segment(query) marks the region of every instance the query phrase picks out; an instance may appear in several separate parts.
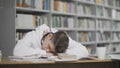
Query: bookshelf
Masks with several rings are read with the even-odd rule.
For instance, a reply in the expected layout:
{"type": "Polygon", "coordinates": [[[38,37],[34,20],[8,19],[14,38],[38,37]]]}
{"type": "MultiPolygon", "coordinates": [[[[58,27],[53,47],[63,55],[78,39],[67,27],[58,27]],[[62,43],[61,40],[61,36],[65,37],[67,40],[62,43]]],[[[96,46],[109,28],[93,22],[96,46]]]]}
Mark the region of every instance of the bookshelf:
{"type": "MultiPolygon", "coordinates": [[[[15,18],[14,16],[12,19],[13,23],[8,26],[14,26],[14,27],[11,33],[14,36],[11,41],[14,42],[13,46],[10,48],[13,48],[17,41],[18,40],[22,38],[26,32],[33,30],[38,26],[44,23],[53,28],[55,28],[59,30],[63,30],[67,32],[72,38],[73,39],[79,42],[80,42],[88,48],[90,52],[90,54],[95,54],[95,48],[97,45],[98,44],[103,44],[107,46],[111,51],[109,52],[115,52],[114,49],[116,48],[117,53],[119,51],[117,47],[120,47],[120,6],[120,1],[118,0],[15,0],[11,1],[14,2],[9,4],[5,2],[7,2],[7,0],[1,0],[4,1],[0,3],[4,3],[9,5],[8,6],[12,5],[11,9],[8,10],[14,11],[12,15],[17,17],[15,18]],[[15,3],[14,4],[14,5],[11,4],[15,3]],[[89,49],[90,48],[92,49],[89,49]]],[[[9,42],[9,39],[5,39],[8,40],[9,42]]],[[[7,43],[11,44],[10,42],[7,43]]],[[[3,16],[5,16],[4,14],[3,16]]],[[[5,24],[4,26],[6,26],[5,24]]],[[[9,31],[11,31],[10,29],[9,31]]],[[[2,17],[1,18],[2,20],[2,17]]]]}

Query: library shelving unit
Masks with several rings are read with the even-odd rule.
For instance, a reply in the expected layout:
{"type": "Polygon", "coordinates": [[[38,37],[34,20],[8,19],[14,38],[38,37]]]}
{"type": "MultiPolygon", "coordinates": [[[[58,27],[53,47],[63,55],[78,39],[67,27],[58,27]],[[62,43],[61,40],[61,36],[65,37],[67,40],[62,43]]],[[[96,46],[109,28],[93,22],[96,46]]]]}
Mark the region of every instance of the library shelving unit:
{"type": "Polygon", "coordinates": [[[4,40],[0,42],[2,46],[0,46],[0,48],[5,54],[6,55],[12,55],[12,50],[18,40],[19,40],[24,36],[26,32],[33,30],[38,26],[42,24],[47,24],[49,27],[59,29],[57,30],[62,30],[67,32],[71,38],[81,43],[88,48],[90,55],[95,55],[95,46],[96,48],[97,44],[101,44],[105,45],[108,49],[107,48],[107,53],[116,52],[120,52],[119,47],[120,49],[120,1],[118,0],[10,0],[12,1],[5,0],[1,0],[0,5],[0,14],[0,21],[2,34],[5,34],[2,36],[1,34],[0,36],[4,38],[1,38],[1,40],[4,40]],[[11,48],[7,50],[10,52],[5,51],[6,48],[11,48]]]}

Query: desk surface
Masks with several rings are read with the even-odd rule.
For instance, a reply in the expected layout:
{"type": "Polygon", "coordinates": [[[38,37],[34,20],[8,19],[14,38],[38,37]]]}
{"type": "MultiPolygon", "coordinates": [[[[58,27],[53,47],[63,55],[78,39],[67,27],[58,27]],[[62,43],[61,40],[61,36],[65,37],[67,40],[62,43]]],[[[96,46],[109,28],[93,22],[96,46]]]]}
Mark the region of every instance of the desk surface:
{"type": "MultiPolygon", "coordinates": [[[[3,65],[12,64],[10,65],[15,64],[54,64],[58,62],[51,61],[39,62],[20,62],[16,61],[18,62],[14,61],[2,60],[4,61],[0,62],[0,65],[3,65]]],[[[79,60],[77,61],[73,61],[61,62],[58,63],[85,63],[98,62],[111,62],[113,60],[79,60]]]]}

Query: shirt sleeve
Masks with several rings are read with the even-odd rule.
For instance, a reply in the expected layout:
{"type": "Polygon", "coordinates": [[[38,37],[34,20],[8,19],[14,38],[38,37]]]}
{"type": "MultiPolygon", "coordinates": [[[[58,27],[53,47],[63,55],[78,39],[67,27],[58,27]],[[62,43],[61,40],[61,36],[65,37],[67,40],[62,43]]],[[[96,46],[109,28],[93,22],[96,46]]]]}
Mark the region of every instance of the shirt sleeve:
{"type": "Polygon", "coordinates": [[[49,27],[46,25],[44,24],[42,25],[38,27],[37,27],[35,31],[28,32],[23,38],[24,39],[19,40],[17,44],[16,43],[15,47],[13,51],[13,55],[16,56],[23,56],[36,55],[42,56],[46,54],[46,51],[42,50],[41,47],[41,43],[40,45],[41,39],[42,37],[44,32],[48,31],[49,33],[49,27]]]}
{"type": "Polygon", "coordinates": [[[24,56],[37,55],[41,56],[46,54],[46,52],[40,48],[39,48],[33,45],[35,44],[32,42],[36,41],[34,34],[34,32],[30,32],[26,34],[23,39],[19,40],[14,49],[13,55],[16,56],[24,56]]]}
{"type": "Polygon", "coordinates": [[[77,57],[77,59],[79,59],[83,57],[88,57],[88,52],[87,48],[80,43],[71,39],[70,37],[69,40],[69,44],[68,48],[66,52],[66,54],[71,55],[76,55],[77,57]]]}

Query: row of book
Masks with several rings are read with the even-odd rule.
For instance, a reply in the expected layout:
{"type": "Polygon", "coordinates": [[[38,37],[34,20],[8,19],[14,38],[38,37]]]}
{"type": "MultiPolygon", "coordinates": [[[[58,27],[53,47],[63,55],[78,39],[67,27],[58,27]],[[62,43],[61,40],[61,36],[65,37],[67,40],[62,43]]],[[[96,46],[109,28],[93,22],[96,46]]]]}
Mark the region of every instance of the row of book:
{"type": "MultiPolygon", "coordinates": [[[[93,19],[89,18],[78,18],[77,22],[75,24],[75,20],[74,17],[62,16],[52,16],[52,27],[59,28],[74,28],[89,29],[87,28],[92,29],[110,29],[112,28],[111,25],[111,21],[107,20],[102,20],[98,19],[97,21],[93,19]]],[[[16,27],[19,28],[27,28],[25,29],[29,28],[33,29],[38,26],[42,24],[45,24],[50,25],[50,23],[48,21],[48,17],[45,15],[39,15],[25,14],[17,14],[16,21],[16,27]]],[[[120,27],[118,26],[120,23],[120,22],[115,22],[113,25],[114,30],[115,29],[119,29],[120,27]]]]}
{"type": "Polygon", "coordinates": [[[120,0],[115,0],[116,2],[116,7],[120,7],[120,0]]]}
{"type": "Polygon", "coordinates": [[[110,30],[111,28],[111,21],[109,20],[97,20],[96,23],[96,29],[106,29],[110,30]]]}
{"type": "Polygon", "coordinates": [[[75,13],[75,3],[71,1],[58,0],[53,0],[55,1],[52,1],[53,6],[52,4],[52,10],[61,12],[66,13],[66,12],[69,13],[75,13]]]}
{"type": "Polygon", "coordinates": [[[112,25],[113,30],[114,29],[118,29],[119,31],[120,27],[120,21],[115,21],[112,25]]]}
{"type": "Polygon", "coordinates": [[[96,6],[84,4],[78,3],[77,8],[77,13],[80,15],[95,15],[96,12],[94,11],[96,10],[95,7],[96,6]]]}
{"type": "Polygon", "coordinates": [[[79,32],[78,35],[78,41],[81,42],[91,42],[100,41],[98,42],[103,41],[110,41],[111,37],[111,34],[109,32],[103,33],[98,32],[97,34],[94,32],[79,32]]]}
{"type": "Polygon", "coordinates": [[[120,19],[120,10],[118,11],[116,11],[116,18],[114,19],[120,19]]]}
{"type": "Polygon", "coordinates": [[[89,42],[96,41],[95,32],[79,32],[78,35],[78,41],[81,42],[89,42]]]}
{"type": "Polygon", "coordinates": [[[16,0],[16,6],[19,7],[32,8],[38,9],[41,10],[49,10],[50,8],[50,0],[16,0]]]}
{"type": "Polygon", "coordinates": [[[61,27],[66,28],[74,28],[75,22],[74,18],[70,17],[62,16],[53,16],[52,19],[53,23],[52,21],[52,27],[57,28],[63,28],[61,27]]]}
{"type": "MultiPolygon", "coordinates": [[[[79,19],[78,20],[78,24],[77,22],[76,28],[87,29],[106,29],[110,30],[111,28],[111,23],[113,23],[109,20],[101,20],[99,19],[95,21],[94,19],[85,18],[81,18],[79,19]]],[[[120,23],[117,23],[115,26],[117,28],[116,26],[118,26],[118,24],[120,24],[120,23]]]]}
{"type": "Polygon", "coordinates": [[[116,32],[111,34],[110,32],[102,32],[104,33],[99,32],[95,33],[96,32],[79,32],[78,35],[78,41],[81,42],[86,42],[99,41],[97,42],[104,41],[111,41],[109,40],[115,41],[119,41],[120,39],[120,32],[116,32]]]}
{"type": "Polygon", "coordinates": [[[26,36],[24,35],[28,32],[16,32],[16,42],[23,38],[23,36],[26,36]]]}
{"type": "Polygon", "coordinates": [[[113,12],[112,9],[108,8],[104,8],[100,6],[96,6],[96,7],[92,5],[90,5],[78,3],[77,8],[77,13],[80,15],[86,15],[91,16],[89,15],[93,16],[97,15],[95,16],[103,16],[109,18],[110,17],[111,19],[112,15],[112,13],[113,15],[116,10],[113,12]]]}
{"type": "Polygon", "coordinates": [[[83,5],[83,11],[85,15],[95,15],[96,11],[95,13],[95,7],[91,5],[83,5]]]}
{"type": "Polygon", "coordinates": [[[109,6],[113,6],[120,7],[120,1],[118,0],[79,0],[77,1],[84,2],[89,2],[99,4],[109,6]]]}
{"type": "MultiPolygon", "coordinates": [[[[16,0],[16,6],[21,7],[34,8],[42,10],[50,10],[50,6],[51,4],[51,8],[56,11],[65,12],[69,12],[74,13],[75,5],[76,4],[72,1],[57,0],[16,0]]],[[[118,0],[79,0],[82,1],[95,2],[97,4],[103,4],[107,5],[112,6],[120,7],[120,1],[118,0]]]]}
{"type": "Polygon", "coordinates": [[[110,41],[111,39],[111,33],[109,32],[98,32],[96,33],[97,41],[110,41]]]}
{"type": "Polygon", "coordinates": [[[120,40],[120,32],[116,32],[112,33],[112,40],[115,41],[113,40],[117,41],[120,40]]]}
{"type": "Polygon", "coordinates": [[[95,0],[96,5],[97,4],[101,4],[109,6],[115,6],[117,2],[117,0],[95,0]]]}
{"type": "Polygon", "coordinates": [[[110,32],[102,32],[104,33],[99,32],[95,33],[96,32],[79,32],[78,35],[78,41],[81,42],[88,42],[99,41],[97,42],[104,41],[110,41],[112,38],[113,41],[117,41],[120,40],[120,33],[115,33],[111,34],[110,32]]]}
{"type": "Polygon", "coordinates": [[[113,14],[112,9],[108,8],[103,9],[105,10],[104,13],[104,17],[111,18],[112,16],[112,12],[113,14]]]}
{"type": "Polygon", "coordinates": [[[104,14],[103,7],[99,6],[97,6],[96,9],[96,15],[99,16],[104,16],[104,14]]]}
{"type": "Polygon", "coordinates": [[[120,11],[118,10],[105,7],[99,6],[95,6],[88,4],[86,4],[78,3],[77,8],[77,14],[80,15],[86,15],[91,16],[89,15],[94,16],[102,17],[109,18],[119,19],[120,17],[120,11]]]}
{"type": "MultiPolygon", "coordinates": [[[[54,0],[49,1],[51,0],[16,0],[17,3],[15,4],[19,7],[21,7],[34,8],[40,10],[50,10],[50,3],[53,3],[51,9],[55,11],[58,11],[64,13],[64,12],[67,13],[75,13],[75,3],[71,1],[68,1],[54,0]]],[[[82,15],[90,15],[103,16],[108,18],[108,17],[112,18],[110,17],[114,18],[113,17],[116,19],[119,19],[120,17],[120,11],[116,10],[113,9],[113,10],[110,8],[103,8],[102,6],[98,6],[96,7],[93,5],[87,4],[77,3],[77,12],[76,10],[77,14],[82,15]]]]}
{"type": "Polygon", "coordinates": [[[78,27],[76,28],[87,29],[95,29],[95,20],[93,19],[80,18],[79,20],[78,18],[78,22],[76,26],[78,27]]]}
{"type": "Polygon", "coordinates": [[[94,3],[96,1],[92,0],[78,0],[78,2],[90,2],[94,3]]]}
{"type": "Polygon", "coordinates": [[[42,24],[47,24],[48,25],[49,24],[48,21],[47,17],[45,16],[34,15],[26,14],[17,14],[16,21],[16,27],[19,28],[32,29],[33,29],[38,26],[42,24]]]}
{"type": "Polygon", "coordinates": [[[97,6],[96,9],[96,16],[100,17],[98,16],[102,17],[100,16],[107,18],[112,18],[117,19],[119,17],[120,18],[119,14],[120,14],[118,10],[117,12],[117,10],[105,7],[106,8],[99,6],[97,6]]]}
{"type": "Polygon", "coordinates": [[[104,4],[110,6],[117,6],[118,1],[116,0],[104,0],[104,4]]]}

